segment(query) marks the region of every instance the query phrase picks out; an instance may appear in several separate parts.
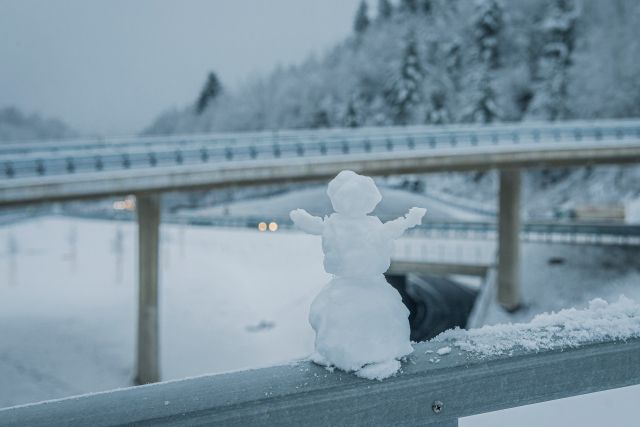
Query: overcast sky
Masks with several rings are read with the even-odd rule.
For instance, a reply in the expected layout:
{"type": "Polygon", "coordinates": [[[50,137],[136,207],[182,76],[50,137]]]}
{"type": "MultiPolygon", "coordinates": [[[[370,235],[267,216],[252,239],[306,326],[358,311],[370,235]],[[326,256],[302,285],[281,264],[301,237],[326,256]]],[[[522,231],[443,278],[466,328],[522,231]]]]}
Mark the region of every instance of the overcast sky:
{"type": "Polygon", "coordinates": [[[0,107],[14,105],[26,111],[61,118],[74,128],[84,133],[101,134],[135,133],[150,123],[157,114],[173,106],[182,107],[194,100],[210,69],[217,72],[224,85],[234,89],[254,76],[267,73],[278,64],[298,63],[312,52],[321,53],[350,33],[357,0],[0,0],[0,107]]]}

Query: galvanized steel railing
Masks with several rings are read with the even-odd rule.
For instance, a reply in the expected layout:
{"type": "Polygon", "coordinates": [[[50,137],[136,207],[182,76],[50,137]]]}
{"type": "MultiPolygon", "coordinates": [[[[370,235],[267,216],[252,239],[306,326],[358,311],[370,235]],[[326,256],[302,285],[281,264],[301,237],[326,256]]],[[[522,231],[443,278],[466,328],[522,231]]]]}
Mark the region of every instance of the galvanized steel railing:
{"type": "Polygon", "coordinates": [[[434,357],[443,344],[430,342],[417,344],[413,353],[398,375],[380,382],[362,379],[339,371],[331,372],[309,362],[300,362],[282,366],[187,379],[82,396],[0,410],[0,426],[90,426],[144,425],[187,426],[204,425],[247,426],[334,426],[338,425],[369,426],[390,425],[457,426],[459,418],[487,412],[640,383],[640,339],[633,339],[559,346],[550,350],[518,348],[507,354],[480,356],[455,349],[445,356],[434,357]]]}
{"type": "MultiPolygon", "coordinates": [[[[640,225],[618,224],[543,222],[526,222],[521,225],[520,236],[521,241],[530,242],[608,245],[640,245],[640,225]]],[[[497,236],[497,224],[492,222],[440,221],[434,222],[428,221],[407,231],[405,236],[418,238],[425,237],[438,239],[485,240],[495,240],[497,236]]],[[[191,214],[187,215],[165,213],[162,218],[163,223],[182,224],[217,227],[259,229],[262,222],[266,233],[271,222],[276,223],[278,230],[289,230],[294,228],[292,222],[288,217],[267,215],[245,216],[223,216],[191,214]]],[[[109,219],[120,220],[133,220],[133,212],[115,211],[110,214],[101,215],[109,219]]],[[[101,214],[91,213],[70,212],[64,212],[69,216],[95,218],[101,214]]],[[[383,221],[394,219],[381,217],[383,221]]]]}
{"type": "MultiPolygon", "coordinates": [[[[534,222],[522,223],[521,232],[521,240],[529,242],[552,242],[576,244],[607,244],[640,245],[640,225],[583,223],[534,222]]],[[[426,222],[406,232],[407,237],[477,239],[495,239],[497,235],[497,224],[493,222],[442,222],[426,222]]],[[[165,217],[167,221],[176,223],[185,222],[194,225],[202,225],[222,227],[258,228],[261,221],[268,225],[271,221],[278,224],[278,228],[291,229],[293,225],[288,217],[258,216],[249,217],[209,216],[202,216],[194,215],[185,217],[165,217]]],[[[385,220],[393,218],[381,218],[385,220]]]]}
{"type": "Polygon", "coordinates": [[[640,121],[603,121],[593,123],[578,122],[480,126],[470,126],[343,129],[225,134],[161,137],[146,137],[40,143],[8,144],[0,145],[0,181],[21,178],[43,177],[137,169],[148,169],[246,161],[255,162],[278,159],[335,156],[344,157],[356,154],[419,151],[459,148],[481,151],[484,146],[540,145],[541,149],[547,144],[592,142],[604,145],[612,143],[637,142],[640,138],[640,121]]]}

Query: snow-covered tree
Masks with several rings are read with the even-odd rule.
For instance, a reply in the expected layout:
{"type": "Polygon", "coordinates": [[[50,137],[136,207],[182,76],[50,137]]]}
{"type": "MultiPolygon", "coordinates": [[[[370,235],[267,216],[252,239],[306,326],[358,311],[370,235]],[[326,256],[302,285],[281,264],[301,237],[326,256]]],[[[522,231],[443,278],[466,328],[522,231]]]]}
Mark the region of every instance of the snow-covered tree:
{"type": "Polygon", "coordinates": [[[378,19],[382,19],[382,20],[390,18],[393,13],[393,7],[390,1],[391,0],[379,0],[378,3],[377,9],[378,19]]]}
{"type": "Polygon", "coordinates": [[[354,23],[353,27],[356,34],[360,34],[364,33],[369,26],[370,22],[368,15],[368,8],[367,4],[365,0],[361,0],[354,19],[354,23]]]}
{"type": "Polygon", "coordinates": [[[359,122],[358,115],[356,109],[354,100],[349,100],[347,106],[344,121],[344,126],[354,128],[359,126],[359,122]]]}
{"type": "Polygon", "coordinates": [[[454,90],[458,91],[460,88],[460,81],[462,76],[463,66],[463,62],[462,47],[461,43],[457,38],[444,45],[444,51],[445,59],[444,63],[446,72],[451,81],[454,90]]]}
{"type": "Polygon", "coordinates": [[[478,0],[476,3],[476,11],[473,24],[474,36],[479,54],[483,63],[488,65],[489,68],[493,69],[497,68],[499,61],[499,38],[503,25],[503,11],[502,7],[497,0],[478,0]]]}
{"type": "Polygon", "coordinates": [[[433,90],[430,95],[430,103],[426,118],[426,123],[431,124],[445,124],[451,122],[451,117],[446,105],[446,93],[442,90],[433,90]]]}
{"type": "Polygon", "coordinates": [[[543,43],[542,51],[535,70],[534,85],[534,96],[527,117],[534,119],[554,120],[565,119],[569,116],[567,95],[568,77],[568,72],[572,62],[572,54],[575,43],[575,28],[578,15],[578,8],[573,0],[553,0],[550,5],[548,14],[544,18],[540,26],[543,43]]]}
{"type": "Polygon", "coordinates": [[[499,42],[503,25],[503,15],[502,6],[495,0],[477,0],[472,24],[476,55],[474,60],[470,62],[470,69],[467,73],[470,84],[470,101],[466,114],[466,119],[475,122],[490,123],[500,118],[501,114],[496,99],[493,83],[494,71],[499,66],[499,42]]]}
{"type": "Polygon", "coordinates": [[[331,127],[331,124],[328,112],[324,108],[319,108],[313,115],[312,122],[310,128],[326,128],[331,127]]]}
{"type": "Polygon", "coordinates": [[[65,123],[57,119],[43,118],[36,114],[26,114],[14,107],[0,108],[0,142],[5,141],[36,139],[56,139],[75,136],[75,132],[70,129],[65,123]]]}
{"type": "Polygon", "coordinates": [[[216,98],[222,91],[222,87],[216,75],[213,71],[208,74],[207,80],[200,94],[196,103],[196,113],[201,114],[205,110],[212,100],[216,98]]]}
{"type": "Polygon", "coordinates": [[[500,119],[502,114],[500,109],[496,102],[496,95],[490,80],[490,73],[481,70],[477,77],[476,90],[472,97],[472,109],[470,112],[469,118],[474,122],[479,123],[490,123],[500,119]]]}
{"type": "Polygon", "coordinates": [[[423,13],[427,14],[431,13],[432,9],[432,0],[420,0],[420,9],[421,9],[423,13]]]}
{"type": "Polygon", "coordinates": [[[421,86],[424,75],[419,56],[416,39],[413,32],[409,32],[405,40],[405,47],[401,65],[400,74],[399,78],[396,82],[392,94],[391,102],[393,106],[395,123],[404,125],[409,123],[413,115],[413,109],[422,102],[421,91],[421,86]]]}
{"type": "MultiPolygon", "coordinates": [[[[192,105],[165,114],[144,132],[164,133],[251,130],[345,125],[349,101],[353,102],[359,126],[388,125],[396,123],[442,122],[448,112],[452,122],[471,121],[518,120],[522,118],[580,118],[640,116],[640,93],[637,89],[640,78],[640,39],[637,35],[637,24],[640,20],[640,1],[630,0],[484,0],[476,7],[475,0],[431,0],[431,11],[427,18],[422,0],[386,0],[392,8],[391,19],[367,27],[366,31],[333,47],[326,54],[293,66],[283,66],[235,91],[223,91],[200,115],[192,105]],[[405,58],[406,36],[411,31],[415,33],[419,55],[413,73],[410,58],[405,58]],[[571,13],[576,4],[581,14],[571,13]],[[408,13],[415,5],[417,13],[408,13]]],[[[378,7],[385,0],[375,0],[378,7]]]]}
{"type": "Polygon", "coordinates": [[[411,13],[416,13],[419,9],[419,0],[401,0],[400,5],[400,10],[405,11],[411,13]]]}

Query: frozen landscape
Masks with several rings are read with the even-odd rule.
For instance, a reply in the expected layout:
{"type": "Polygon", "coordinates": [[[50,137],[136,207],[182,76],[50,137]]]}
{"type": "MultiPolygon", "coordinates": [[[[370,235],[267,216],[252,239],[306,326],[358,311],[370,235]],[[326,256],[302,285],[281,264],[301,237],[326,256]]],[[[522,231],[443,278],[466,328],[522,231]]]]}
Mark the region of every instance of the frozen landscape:
{"type": "MultiPolygon", "coordinates": [[[[2,335],[0,350],[0,407],[131,385],[133,373],[136,294],[135,279],[135,226],[131,223],[47,217],[0,227],[2,258],[0,265],[0,328],[2,335]]],[[[314,333],[307,321],[311,301],[330,278],[322,269],[320,238],[293,232],[261,233],[257,231],[166,225],[162,227],[161,318],[161,360],[164,380],[277,364],[308,356],[313,350],[314,333]]],[[[526,407],[461,420],[461,425],[510,425],[524,416],[537,422],[543,417],[551,425],[562,425],[563,416],[587,426],[600,426],[609,407],[615,402],[619,425],[627,425],[640,393],[638,386],[526,407]]],[[[616,292],[593,287],[574,304],[582,308],[594,296],[604,296],[613,302],[616,292]]],[[[618,293],[638,289],[637,272],[630,285],[618,287],[618,293]]],[[[569,304],[572,297],[568,297],[559,304],[569,304]]],[[[565,273],[556,275],[559,284],[565,273]]],[[[547,304],[538,302],[538,311],[547,304]]],[[[627,276],[619,271],[614,276],[627,276]]]]}
{"type": "Polygon", "coordinates": [[[470,427],[639,426],[640,375],[640,0],[322,0],[135,2],[32,2],[0,0],[0,323],[0,426],[168,424],[374,425],[431,423],[470,427]]]}
{"type": "MultiPolygon", "coordinates": [[[[1,266],[0,323],[2,332],[0,406],[5,406],[131,385],[133,377],[135,320],[137,301],[134,224],[60,218],[54,217],[25,222],[0,229],[0,240],[4,246],[1,266]]],[[[308,355],[313,347],[313,332],[306,321],[311,300],[328,278],[322,269],[320,247],[315,237],[296,234],[165,226],[162,230],[160,309],[161,313],[161,343],[163,379],[174,379],[214,372],[220,372],[281,363],[308,355]]]]}

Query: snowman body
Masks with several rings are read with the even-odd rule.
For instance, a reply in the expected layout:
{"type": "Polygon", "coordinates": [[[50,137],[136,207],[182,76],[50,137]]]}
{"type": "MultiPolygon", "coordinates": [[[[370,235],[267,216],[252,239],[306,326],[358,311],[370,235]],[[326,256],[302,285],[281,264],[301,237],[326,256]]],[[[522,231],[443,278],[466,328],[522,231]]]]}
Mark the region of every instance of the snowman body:
{"type": "Polygon", "coordinates": [[[374,216],[348,217],[334,212],[326,221],[322,239],[325,272],[336,275],[322,290],[312,303],[309,320],[316,333],[315,348],[317,354],[338,368],[348,371],[356,371],[364,365],[383,362],[400,358],[412,352],[409,338],[410,330],[408,319],[409,312],[397,291],[387,283],[383,274],[389,267],[393,241],[385,235],[382,222],[374,216]]]}
{"type": "Polygon", "coordinates": [[[323,220],[299,209],[291,212],[291,218],[297,227],[311,234],[321,235],[324,258],[324,270],[335,276],[321,291],[311,305],[309,321],[316,333],[314,361],[322,364],[335,366],[346,371],[353,371],[366,377],[379,379],[394,374],[400,367],[399,359],[413,351],[410,341],[409,311],[403,303],[400,295],[386,280],[383,274],[389,268],[394,239],[398,237],[408,228],[420,224],[425,209],[414,208],[405,216],[383,224],[378,217],[368,215],[381,200],[381,195],[371,178],[358,175],[350,171],[342,171],[329,185],[328,194],[336,212],[323,220]]]}
{"type": "Polygon", "coordinates": [[[378,217],[365,215],[351,217],[335,213],[326,219],[322,237],[322,247],[324,255],[324,268],[326,272],[337,276],[348,277],[368,276],[384,273],[389,268],[393,244],[392,240],[384,235],[382,223],[378,217]]]}

